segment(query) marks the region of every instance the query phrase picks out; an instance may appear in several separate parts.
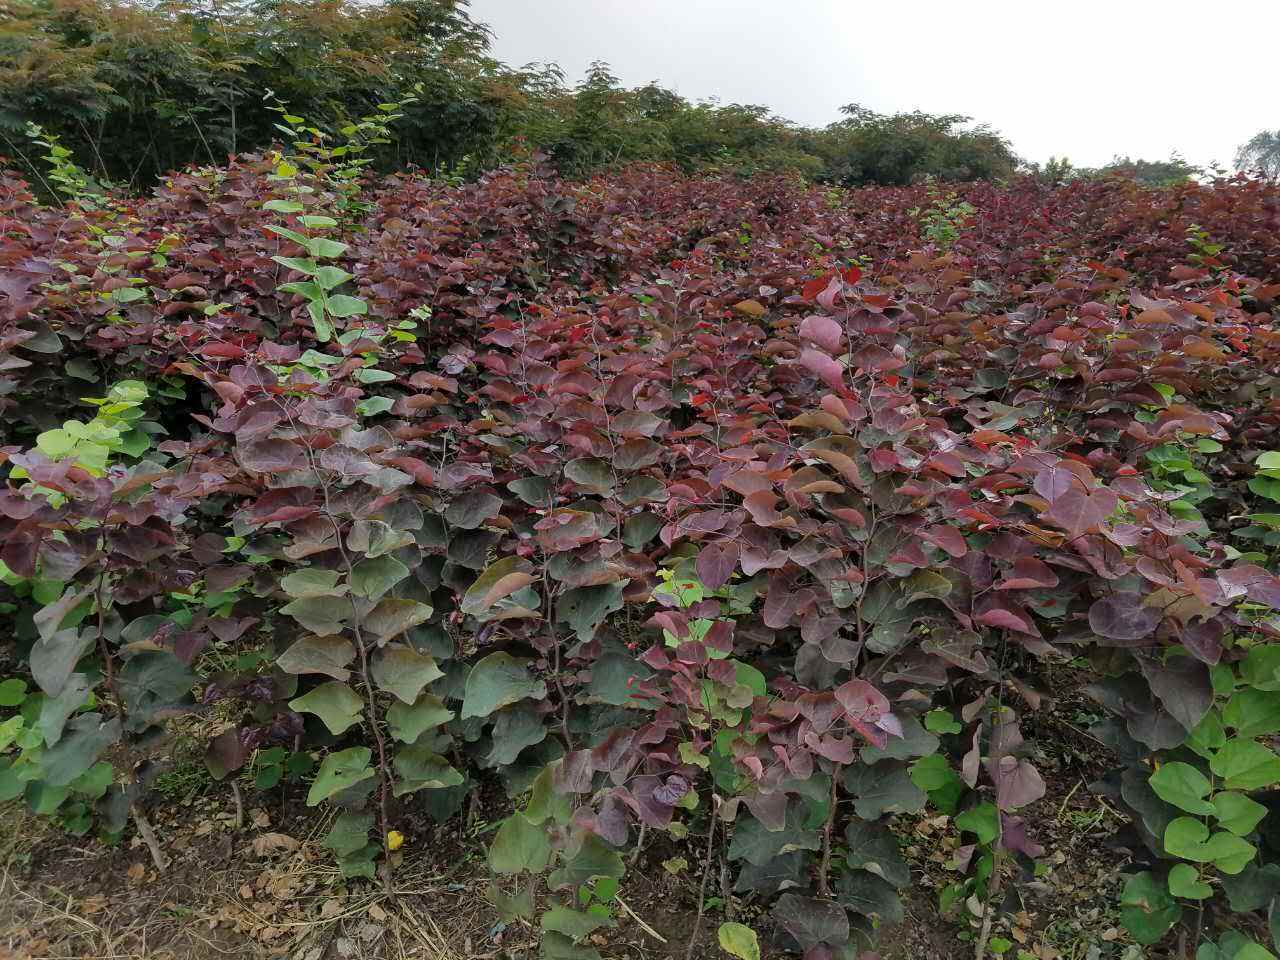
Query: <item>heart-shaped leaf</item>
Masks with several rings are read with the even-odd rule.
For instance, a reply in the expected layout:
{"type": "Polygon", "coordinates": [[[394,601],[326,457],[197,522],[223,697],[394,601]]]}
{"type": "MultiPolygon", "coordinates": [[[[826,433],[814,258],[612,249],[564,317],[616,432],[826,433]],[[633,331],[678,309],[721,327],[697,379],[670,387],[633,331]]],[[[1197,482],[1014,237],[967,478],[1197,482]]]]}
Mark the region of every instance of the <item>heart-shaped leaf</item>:
{"type": "Polygon", "coordinates": [[[760,960],[761,954],[759,943],[756,933],[749,927],[743,924],[735,922],[725,922],[718,927],[718,941],[722,949],[741,960],[760,960]]]}
{"type": "Polygon", "coordinates": [[[379,688],[392,694],[405,704],[413,704],[425,686],[443,676],[433,657],[419,653],[412,648],[399,644],[390,644],[376,652],[370,671],[372,678],[379,688]]]}
{"type": "Polygon", "coordinates": [[[1212,896],[1212,887],[1200,880],[1197,869],[1189,864],[1179,863],[1171,869],[1168,878],[1168,887],[1171,894],[1176,897],[1195,900],[1202,900],[1212,896]]]}
{"type": "Polygon", "coordinates": [[[345,682],[332,681],[319,686],[304,695],[288,702],[290,709],[299,712],[312,713],[319,717],[332,734],[339,735],[360,720],[363,701],[345,682]]]}
{"type": "Polygon", "coordinates": [[[394,738],[404,743],[413,743],[425,732],[453,719],[454,713],[446,707],[440,698],[429,694],[422,694],[410,705],[398,700],[387,709],[387,720],[390,732],[394,738]]]}
{"type": "Polygon", "coordinates": [[[290,674],[323,674],[343,683],[350,678],[350,671],[345,668],[355,657],[355,648],[351,643],[339,636],[323,636],[308,635],[295,642],[276,659],[277,666],[283,671],[290,674]]]}
{"type": "Polygon", "coordinates": [[[1207,777],[1194,767],[1184,762],[1171,762],[1161,766],[1149,779],[1150,786],[1160,798],[1186,812],[1201,815],[1214,813],[1215,808],[1206,798],[1210,792],[1211,785],[1207,777]]]}
{"type": "Polygon", "coordinates": [[[485,657],[475,664],[467,678],[461,714],[463,720],[472,717],[487,717],[499,709],[527,698],[542,699],[547,693],[545,682],[530,677],[525,661],[518,660],[504,652],[496,652],[485,657]]]}
{"type": "Polygon", "coordinates": [[[322,762],[310,789],[306,800],[307,806],[315,806],[322,801],[364,780],[374,777],[376,772],[369,766],[371,755],[371,749],[363,747],[352,747],[326,756],[322,762]]]}
{"type": "Polygon", "coordinates": [[[1211,759],[1210,766],[1213,773],[1225,780],[1224,789],[1247,791],[1264,787],[1280,782],[1280,758],[1270,749],[1255,741],[1238,738],[1230,739],[1211,759]]]}
{"type": "Polygon", "coordinates": [[[491,869],[500,874],[511,874],[523,871],[538,872],[546,866],[550,855],[550,844],[542,827],[534,824],[517,811],[502,822],[489,849],[488,859],[491,869]]]}

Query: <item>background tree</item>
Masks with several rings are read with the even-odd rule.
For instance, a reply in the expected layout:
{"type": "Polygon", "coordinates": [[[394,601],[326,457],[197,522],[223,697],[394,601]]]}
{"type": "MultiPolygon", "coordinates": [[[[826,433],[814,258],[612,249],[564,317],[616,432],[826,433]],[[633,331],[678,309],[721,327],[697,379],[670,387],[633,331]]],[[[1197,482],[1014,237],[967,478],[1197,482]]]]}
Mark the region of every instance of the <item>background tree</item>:
{"type": "Polygon", "coordinates": [[[1151,161],[1140,159],[1131,159],[1126,156],[1113,158],[1110,164],[1085,173],[1098,176],[1118,175],[1148,186],[1168,186],[1188,180],[1200,174],[1202,169],[1187,162],[1175,154],[1165,161],[1151,161]]]}
{"type": "Polygon", "coordinates": [[[1260,132],[1239,148],[1235,160],[1237,168],[1244,170],[1257,170],[1270,179],[1280,178],[1280,130],[1265,130],[1260,132]]]}
{"type": "Polygon", "coordinates": [[[531,147],[543,149],[565,176],[582,177],[606,167],[640,161],[673,163],[688,171],[707,167],[729,174],[790,171],[826,182],[903,184],[929,177],[948,180],[992,179],[1010,175],[1018,162],[1003,137],[963,116],[914,113],[883,115],[850,105],[846,119],[821,130],[798,127],[760,105],[689,101],[655,82],[629,89],[601,61],[573,88],[551,63],[514,68],[491,57],[489,28],[470,18],[466,0],[160,0],[20,0],[0,25],[0,148],[33,173],[25,130],[32,121],[58,138],[96,178],[139,188],[189,164],[219,164],[230,154],[262,150],[280,136],[271,104],[281,102],[327,135],[415,92],[392,141],[373,160],[384,169],[422,168],[474,176],[531,147]]]}
{"type": "Polygon", "coordinates": [[[854,103],[840,108],[847,118],[829,126],[816,142],[827,163],[827,177],[848,186],[867,183],[905,185],[930,176],[950,180],[993,179],[1012,175],[1018,163],[1007,140],[985,125],[968,128],[971,118],[961,115],[933,115],[918,111],[888,115],[880,114],[854,103]]]}

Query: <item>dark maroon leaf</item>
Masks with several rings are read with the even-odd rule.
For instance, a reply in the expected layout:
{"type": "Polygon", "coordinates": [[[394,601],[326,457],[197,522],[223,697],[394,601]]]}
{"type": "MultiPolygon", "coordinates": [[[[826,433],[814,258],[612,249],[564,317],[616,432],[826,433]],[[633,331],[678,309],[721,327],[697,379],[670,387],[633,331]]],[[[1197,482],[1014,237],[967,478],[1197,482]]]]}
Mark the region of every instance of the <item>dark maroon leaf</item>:
{"type": "Polygon", "coordinates": [[[1163,613],[1157,608],[1146,605],[1140,595],[1133,593],[1116,593],[1096,601],[1089,609],[1089,624],[1094,633],[1101,637],[1116,641],[1135,641],[1149,636],[1159,624],[1163,613]]]}

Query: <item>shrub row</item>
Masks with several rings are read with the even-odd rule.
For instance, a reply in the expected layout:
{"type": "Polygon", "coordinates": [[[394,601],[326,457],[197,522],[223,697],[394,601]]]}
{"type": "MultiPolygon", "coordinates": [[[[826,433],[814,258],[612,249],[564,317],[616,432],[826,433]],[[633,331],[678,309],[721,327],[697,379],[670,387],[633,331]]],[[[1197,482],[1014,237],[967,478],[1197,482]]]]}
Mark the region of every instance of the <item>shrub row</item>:
{"type": "MultiPolygon", "coordinates": [[[[530,162],[460,186],[396,175],[352,194],[276,154],[173,176],[148,199],[42,208],[15,175],[0,181],[0,391],[8,481],[0,499],[0,571],[14,677],[0,687],[14,714],[0,725],[0,796],[19,797],[77,831],[150,830],[145,809],[155,743],[180,715],[205,714],[214,725],[207,761],[216,778],[307,779],[307,804],[336,803],[342,812],[327,840],[348,875],[391,876],[406,809],[448,818],[478,782],[496,777],[517,804],[489,849],[501,910],[530,914],[538,876],[554,896],[542,919],[546,957],[591,956],[584,937],[607,924],[636,827],[728,841],[736,892],[774,903],[775,943],[815,958],[845,955],[902,912],[894,890],[910,879],[888,823],[927,804],[952,815],[976,847],[970,875],[943,893],[943,908],[990,902],[1040,854],[1034,817],[1045,786],[1019,724],[1049,698],[1043,664],[1085,656],[1108,716],[1095,730],[1122,764],[1099,788],[1130,814],[1149,855],[1125,888],[1125,926],[1144,943],[1193,918],[1268,909],[1278,891],[1279,644],[1277,400],[1280,192],[1244,179],[1150,191],[1122,181],[820,191],[785,179],[690,178],[645,166],[571,185],[530,162]]],[[[725,924],[721,943],[747,957],[755,934],[725,924]]],[[[1232,957],[1242,945],[1230,935],[1208,948],[1232,957]]]]}

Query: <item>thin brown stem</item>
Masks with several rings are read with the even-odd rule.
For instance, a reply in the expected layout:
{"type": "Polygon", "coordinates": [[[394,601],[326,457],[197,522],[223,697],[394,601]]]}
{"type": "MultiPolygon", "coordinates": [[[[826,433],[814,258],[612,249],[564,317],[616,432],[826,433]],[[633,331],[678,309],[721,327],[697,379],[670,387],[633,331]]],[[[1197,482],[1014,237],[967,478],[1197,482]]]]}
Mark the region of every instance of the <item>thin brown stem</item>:
{"type": "Polygon", "coordinates": [[[992,872],[983,907],[983,919],[980,934],[975,950],[975,960],[985,960],[986,953],[995,911],[995,902],[1001,886],[1004,851],[998,845],[994,850],[992,872]]]}
{"type": "Polygon", "coordinates": [[[822,854],[821,862],[817,880],[817,892],[820,897],[830,897],[829,874],[831,859],[831,840],[833,828],[837,813],[838,801],[838,788],[840,773],[842,765],[836,762],[832,771],[829,810],[823,829],[822,854]]]}
{"type": "Polygon", "coordinates": [[[242,794],[238,780],[232,777],[230,781],[233,798],[235,806],[235,818],[234,823],[237,830],[242,829],[244,825],[244,810],[242,794]]]}
{"type": "Polygon", "coordinates": [[[737,914],[734,906],[733,889],[729,867],[726,859],[721,857],[719,863],[719,876],[721,891],[721,896],[724,902],[724,915],[726,921],[733,921],[737,914]]]}
{"type": "MultiPolygon", "coordinates": [[[[126,718],[125,705],[120,693],[114,667],[114,660],[107,642],[105,624],[105,606],[106,600],[104,594],[108,575],[105,569],[99,578],[98,586],[95,592],[95,602],[97,609],[97,645],[103,661],[104,677],[113,701],[116,715],[123,722],[126,718]]],[[[100,551],[104,547],[100,541],[100,551]]]]}
{"type": "Polygon", "coordinates": [[[643,849],[647,833],[647,823],[642,821],[636,843],[634,848],[628,859],[628,866],[634,866],[638,859],[643,849]]]}
{"type": "Polygon", "coordinates": [[[711,814],[704,862],[699,889],[697,914],[686,952],[686,960],[692,960],[696,943],[699,936],[705,908],[705,896],[708,876],[713,858],[713,847],[715,832],[715,827],[718,814],[718,797],[713,793],[711,799],[711,814]]]}

